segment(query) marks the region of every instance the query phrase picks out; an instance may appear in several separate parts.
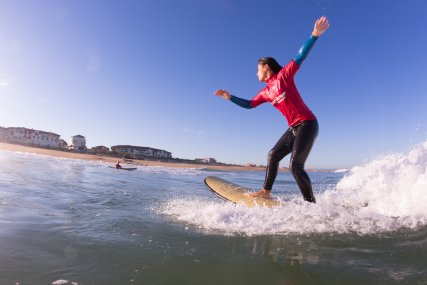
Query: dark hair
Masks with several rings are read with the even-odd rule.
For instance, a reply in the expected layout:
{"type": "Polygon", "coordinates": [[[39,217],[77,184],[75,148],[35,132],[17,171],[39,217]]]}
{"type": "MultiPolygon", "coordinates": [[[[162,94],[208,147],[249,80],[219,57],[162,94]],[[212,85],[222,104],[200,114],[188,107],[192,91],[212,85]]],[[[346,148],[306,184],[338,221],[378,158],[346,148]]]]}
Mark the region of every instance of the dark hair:
{"type": "Polygon", "coordinates": [[[258,60],[258,64],[262,64],[263,65],[267,64],[273,72],[274,73],[276,74],[277,73],[282,69],[282,67],[274,58],[270,57],[263,57],[258,60]]]}

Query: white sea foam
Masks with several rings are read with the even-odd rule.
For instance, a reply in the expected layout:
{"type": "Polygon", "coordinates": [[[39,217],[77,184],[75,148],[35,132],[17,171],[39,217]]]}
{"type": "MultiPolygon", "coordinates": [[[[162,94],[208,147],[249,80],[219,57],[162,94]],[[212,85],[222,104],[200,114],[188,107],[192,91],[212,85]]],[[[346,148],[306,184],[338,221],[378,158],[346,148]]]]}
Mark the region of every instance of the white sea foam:
{"type": "Polygon", "coordinates": [[[364,203],[368,203],[367,208],[371,211],[385,216],[396,217],[404,217],[427,216],[427,210],[425,206],[427,202],[427,141],[415,147],[408,154],[393,154],[382,157],[362,166],[353,168],[350,173],[346,176],[338,183],[336,188],[338,192],[353,199],[347,199],[347,202],[364,203]]]}
{"type": "Polygon", "coordinates": [[[196,199],[173,199],[165,203],[162,212],[186,224],[195,226],[206,231],[219,231],[225,234],[244,234],[248,235],[281,234],[340,233],[356,233],[361,235],[395,231],[401,229],[414,229],[418,227],[427,225],[427,156],[427,141],[415,147],[407,154],[397,153],[378,158],[364,165],[353,168],[335,187],[317,195],[317,204],[311,204],[302,201],[301,197],[288,197],[289,201],[283,206],[270,209],[266,208],[248,208],[244,206],[227,203],[212,199],[208,200],[196,199]]]}
{"type": "Polygon", "coordinates": [[[199,175],[205,172],[204,171],[204,170],[200,168],[183,168],[173,167],[153,166],[138,166],[139,169],[145,172],[152,173],[160,174],[164,173],[176,175],[199,175]]]}
{"type": "Polygon", "coordinates": [[[338,169],[332,172],[336,173],[343,173],[348,172],[352,169],[338,169]]]}
{"type": "Polygon", "coordinates": [[[58,280],[57,280],[51,283],[52,285],[56,285],[67,284],[70,282],[68,280],[60,279],[58,280]]]}

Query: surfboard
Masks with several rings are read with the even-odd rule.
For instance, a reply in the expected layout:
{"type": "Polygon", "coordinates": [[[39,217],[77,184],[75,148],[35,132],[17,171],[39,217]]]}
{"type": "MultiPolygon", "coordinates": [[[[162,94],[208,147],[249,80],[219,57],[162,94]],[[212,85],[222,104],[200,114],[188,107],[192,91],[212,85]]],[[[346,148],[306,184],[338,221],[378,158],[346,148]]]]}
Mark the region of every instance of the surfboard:
{"type": "Polygon", "coordinates": [[[138,169],[136,168],[126,168],[128,167],[117,168],[113,166],[110,166],[108,167],[120,170],[127,170],[130,171],[138,169]]]}
{"type": "Polygon", "coordinates": [[[253,207],[257,206],[262,207],[272,207],[280,205],[280,201],[276,198],[267,199],[258,197],[256,198],[251,197],[247,194],[254,192],[250,189],[228,181],[217,177],[211,176],[207,176],[204,181],[208,188],[214,193],[225,200],[230,201],[237,204],[243,204],[249,207],[253,207]]]}

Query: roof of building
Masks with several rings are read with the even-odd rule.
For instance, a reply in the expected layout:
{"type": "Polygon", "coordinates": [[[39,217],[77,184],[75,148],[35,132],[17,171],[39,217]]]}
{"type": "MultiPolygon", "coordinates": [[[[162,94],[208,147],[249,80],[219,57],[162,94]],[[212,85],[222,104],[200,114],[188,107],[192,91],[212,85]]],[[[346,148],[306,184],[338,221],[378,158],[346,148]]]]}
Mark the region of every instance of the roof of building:
{"type": "MultiPolygon", "coordinates": [[[[111,149],[124,148],[132,148],[142,150],[153,150],[166,152],[168,151],[153,148],[149,147],[136,146],[128,145],[117,145],[115,146],[111,146],[111,149]]],[[[169,151],[168,153],[170,153],[169,151]]]]}
{"type": "Polygon", "coordinates": [[[36,132],[43,134],[58,136],[58,137],[61,135],[51,132],[50,132],[39,130],[31,129],[23,127],[8,127],[4,129],[11,130],[20,130],[36,132]]]}
{"type": "Polygon", "coordinates": [[[98,146],[91,147],[93,148],[91,149],[98,148],[104,148],[108,149],[110,148],[102,145],[98,146]]]}

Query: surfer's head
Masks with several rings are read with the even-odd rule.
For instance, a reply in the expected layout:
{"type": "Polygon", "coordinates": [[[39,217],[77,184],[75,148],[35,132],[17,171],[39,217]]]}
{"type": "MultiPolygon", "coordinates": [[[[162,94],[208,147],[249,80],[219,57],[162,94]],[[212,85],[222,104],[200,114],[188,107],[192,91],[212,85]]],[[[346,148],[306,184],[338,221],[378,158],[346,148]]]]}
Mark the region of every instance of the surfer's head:
{"type": "Polygon", "coordinates": [[[263,57],[258,60],[258,69],[257,74],[259,81],[263,82],[270,78],[271,76],[272,75],[278,73],[282,68],[282,67],[274,58],[270,57],[263,57]]]}

